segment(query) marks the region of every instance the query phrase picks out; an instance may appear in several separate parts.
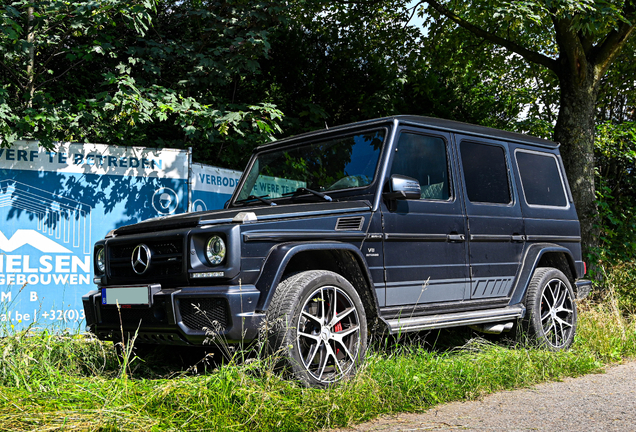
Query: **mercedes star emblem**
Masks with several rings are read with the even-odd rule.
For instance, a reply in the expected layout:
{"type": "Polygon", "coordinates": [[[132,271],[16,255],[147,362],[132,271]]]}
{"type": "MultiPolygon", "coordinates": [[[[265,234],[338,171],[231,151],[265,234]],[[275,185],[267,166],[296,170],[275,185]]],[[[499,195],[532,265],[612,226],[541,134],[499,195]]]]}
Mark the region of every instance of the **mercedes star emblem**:
{"type": "Polygon", "coordinates": [[[131,258],[132,267],[135,272],[140,275],[145,273],[148,269],[150,265],[151,257],[151,252],[148,246],[144,244],[138,244],[133,251],[131,258]]]}

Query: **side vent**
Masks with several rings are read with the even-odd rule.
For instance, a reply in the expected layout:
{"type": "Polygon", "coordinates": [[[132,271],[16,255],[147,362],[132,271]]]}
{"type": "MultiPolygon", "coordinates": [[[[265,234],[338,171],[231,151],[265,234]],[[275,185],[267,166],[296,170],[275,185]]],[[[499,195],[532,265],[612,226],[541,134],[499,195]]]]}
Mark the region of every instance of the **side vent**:
{"type": "Polygon", "coordinates": [[[364,223],[365,218],[361,216],[359,217],[352,217],[338,218],[335,229],[336,231],[347,230],[349,231],[354,230],[361,231],[364,223]]]}

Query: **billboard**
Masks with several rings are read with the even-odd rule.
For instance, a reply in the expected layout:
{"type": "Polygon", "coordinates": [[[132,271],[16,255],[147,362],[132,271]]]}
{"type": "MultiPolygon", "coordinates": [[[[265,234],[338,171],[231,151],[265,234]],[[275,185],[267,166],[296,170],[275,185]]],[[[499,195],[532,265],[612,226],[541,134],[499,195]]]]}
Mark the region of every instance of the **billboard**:
{"type": "Polygon", "coordinates": [[[83,330],[83,312],[81,296],[92,289],[92,244],[103,237],[112,229],[153,217],[185,212],[188,208],[189,152],[184,150],[110,146],[99,144],[60,143],[53,151],[39,147],[37,142],[20,141],[9,149],[0,147],[0,328],[2,333],[31,327],[66,328],[76,331],[83,330]]]}
{"type": "Polygon", "coordinates": [[[196,163],[191,163],[191,194],[189,211],[200,211],[220,209],[224,207],[225,202],[229,200],[237,185],[242,172],[196,163]]]}
{"type": "MultiPolygon", "coordinates": [[[[227,201],[231,198],[241,176],[242,172],[196,163],[191,163],[191,194],[189,211],[195,212],[200,211],[222,209],[227,201]]],[[[278,198],[284,194],[306,186],[305,182],[261,175],[255,183],[250,195],[265,197],[278,198]]]]}

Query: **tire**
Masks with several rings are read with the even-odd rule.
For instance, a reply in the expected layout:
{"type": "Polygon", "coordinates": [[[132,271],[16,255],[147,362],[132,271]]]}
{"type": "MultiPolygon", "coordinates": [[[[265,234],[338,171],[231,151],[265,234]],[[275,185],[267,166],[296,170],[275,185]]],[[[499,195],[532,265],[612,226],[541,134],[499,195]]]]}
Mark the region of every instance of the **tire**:
{"type": "Polygon", "coordinates": [[[526,297],[526,317],[524,321],[524,327],[530,337],[541,346],[554,351],[565,350],[572,345],[576,331],[577,321],[577,313],[574,294],[570,283],[566,276],[558,269],[546,267],[536,269],[531,280],[526,297]]]}
{"type": "Polygon", "coordinates": [[[325,387],[353,375],[358,367],[363,361],[367,345],[367,323],[364,308],[359,295],[351,284],[342,276],[330,271],[314,270],[294,274],[279,284],[266,314],[265,335],[268,351],[275,355],[279,355],[287,370],[291,371],[294,377],[308,387],[325,387]]]}

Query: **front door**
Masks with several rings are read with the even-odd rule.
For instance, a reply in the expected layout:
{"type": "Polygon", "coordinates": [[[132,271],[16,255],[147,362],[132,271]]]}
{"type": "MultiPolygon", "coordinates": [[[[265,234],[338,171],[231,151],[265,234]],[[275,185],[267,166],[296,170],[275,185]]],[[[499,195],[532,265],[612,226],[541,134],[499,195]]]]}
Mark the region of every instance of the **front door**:
{"type": "Polygon", "coordinates": [[[422,190],[420,199],[383,201],[381,209],[384,229],[384,256],[386,291],[386,307],[394,309],[395,314],[410,314],[450,302],[461,302],[466,296],[470,281],[467,264],[466,220],[463,215],[461,200],[456,188],[457,182],[450,168],[453,157],[449,134],[404,128],[400,130],[389,163],[388,178],[395,173],[418,179],[422,190]]]}

